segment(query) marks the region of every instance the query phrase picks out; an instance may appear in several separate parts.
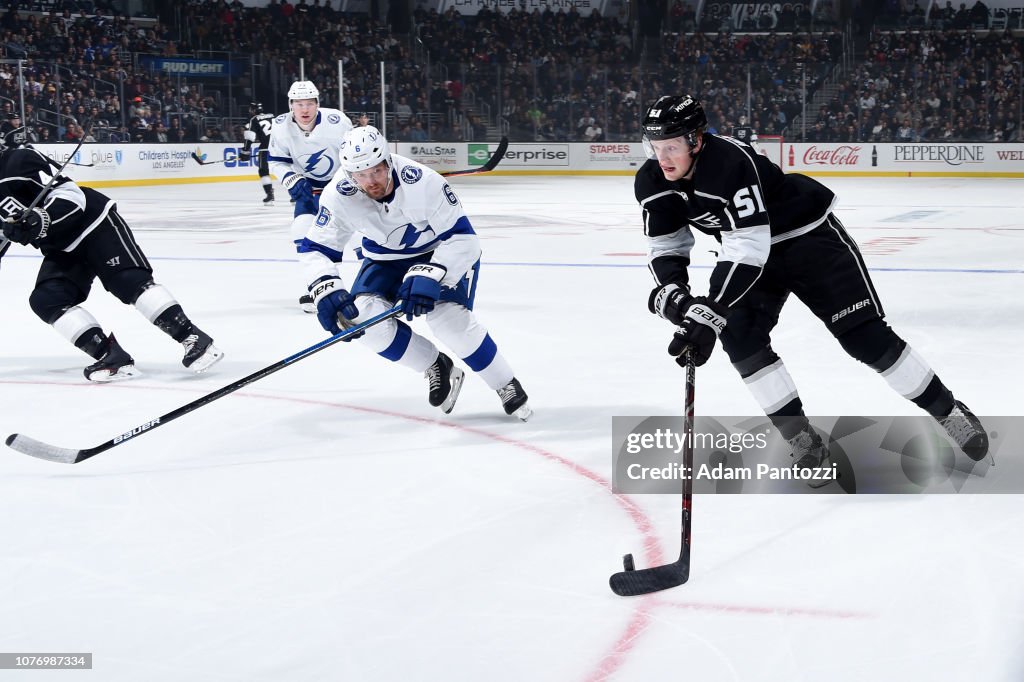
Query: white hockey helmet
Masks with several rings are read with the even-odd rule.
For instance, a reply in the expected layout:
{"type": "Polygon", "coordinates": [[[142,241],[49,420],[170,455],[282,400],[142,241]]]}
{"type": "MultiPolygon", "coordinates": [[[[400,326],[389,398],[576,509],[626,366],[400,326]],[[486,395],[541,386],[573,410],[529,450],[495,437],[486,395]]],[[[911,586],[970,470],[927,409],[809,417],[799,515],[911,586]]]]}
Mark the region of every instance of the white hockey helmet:
{"type": "Polygon", "coordinates": [[[379,130],[372,126],[363,126],[354,128],[347,132],[339,150],[339,154],[341,165],[349,179],[352,180],[352,173],[367,170],[385,161],[390,169],[392,165],[390,152],[387,140],[379,130]]]}
{"type": "Polygon", "coordinates": [[[287,95],[290,103],[295,100],[315,99],[319,104],[319,92],[315,85],[310,81],[301,80],[293,82],[288,91],[287,95]]]}

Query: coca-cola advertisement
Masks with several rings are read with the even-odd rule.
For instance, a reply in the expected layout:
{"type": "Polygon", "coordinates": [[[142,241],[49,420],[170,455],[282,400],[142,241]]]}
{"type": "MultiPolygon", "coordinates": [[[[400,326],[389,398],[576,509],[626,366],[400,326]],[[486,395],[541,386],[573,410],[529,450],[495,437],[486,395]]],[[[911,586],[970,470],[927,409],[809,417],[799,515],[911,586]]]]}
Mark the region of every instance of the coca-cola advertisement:
{"type": "Polygon", "coordinates": [[[867,158],[863,151],[863,145],[839,144],[814,144],[806,145],[799,156],[792,145],[789,146],[788,157],[788,167],[798,166],[798,158],[803,166],[854,167],[860,165],[867,158]]]}

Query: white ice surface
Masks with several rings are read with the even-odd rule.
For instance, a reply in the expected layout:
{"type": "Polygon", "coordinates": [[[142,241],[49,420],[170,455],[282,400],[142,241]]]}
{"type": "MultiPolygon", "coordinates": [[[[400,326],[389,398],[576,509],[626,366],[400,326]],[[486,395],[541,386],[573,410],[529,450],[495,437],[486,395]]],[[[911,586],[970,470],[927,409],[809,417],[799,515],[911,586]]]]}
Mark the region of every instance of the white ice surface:
{"type": "MultiPolygon", "coordinates": [[[[697,496],[694,507],[693,570],[688,584],[648,599],[613,596],[606,581],[631,551],[642,568],[678,552],[678,496],[614,497],[610,492],[612,415],[677,414],[682,408],[682,375],[664,351],[671,331],[645,309],[651,282],[630,178],[473,177],[453,180],[485,247],[476,310],[530,394],[536,416],[525,425],[505,417],[493,392],[471,375],[451,416],[428,407],[425,380],[352,344],[340,344],[86,462],[70,466],[40,461],[0,447],[0,652],[94,652],[93,672],[0,672],[0,679],[193,681],[390,680],[588,681],[605,680],[797,681],[1021,680],[1024,676],[1023,496],[697,496]]],[[[116,385],[88,385],[80,371],[91,361],[33,316],[26,302],[40,261],[35,251],[15,247],[0,268],[3,356],[0,360],[0,435],[18,432],[64,447],[91,447],[323,339],[315,319],[297,309],[300,279],[288,237],[291,205],[263,208],[256,180],[231,185],[110,189],[163,282],[227,355],[209,374],[193,378],[180,367],[181,348],[96,285],[86,307],[132,352],[145,377],[116,385]]],[[[979,415],[1021,415],[1024,258],[1023,186],[1019,180],[827,179],[843,199],[838,214],[860,243],[892,324],[979,415]]],[[[848,358],[817,321],[795,300],[788,304],[774,338],[811,414],[918,414],[869,369],[848,358]]],[[[697,375],[697,411],[709,415],[757,415],[759,410],[720,350],[697,375]]],[[[714,241],[698,236],[694,288],[706,283],[714,241]]]]}

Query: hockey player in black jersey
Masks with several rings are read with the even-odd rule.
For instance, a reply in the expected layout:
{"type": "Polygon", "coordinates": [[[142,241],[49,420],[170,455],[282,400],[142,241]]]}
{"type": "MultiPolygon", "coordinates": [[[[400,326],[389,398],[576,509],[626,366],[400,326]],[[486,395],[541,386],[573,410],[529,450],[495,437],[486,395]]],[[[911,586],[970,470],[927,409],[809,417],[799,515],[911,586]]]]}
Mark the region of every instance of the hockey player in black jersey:
{"type": "Polygon", "coordinates": [[[0,257],[13,242],[38,248],[44,256],[28,303],[35,314],[96,361],[83,371],[89,381],[106,382],[129,378],[137,374],[132,357],[118,343],[113,334],[107,335],[93,316],[80,306],[87,298],[96,277],[106,289],[125,304],[133,305],[141,314],[184,347],[183,366],[198,373],[206,370],[224,355],[214,344],[211,337],[196,326],[186,315],[171,293],[153,280],[153,270],[112,199],[88,187],[80,187],[68,178],[60,175],[34,209],[26,210],[56,172],[47,158],[32,148],[8,146],[6,137],[0,140],[0,217],[3,237],[0,241],[0,257]]]}
{"type": "Polygon", "coordinates": [[[268,152],[274,115],[269,113],[264,113],[262,104],[258,102],[252,102],[249,107],[250,119],[243,132],[244,140],[243,149],[239,155],[240,160],[249,161],[252,157],[252,148],[254,143],[258,143],[259,148],[257,153],[259,178],[266,194],[263,201],[264,205],[272,205],[275,199],[272,179],[269,172],[268,152]]]}
{"type": "Polygon", "coordinates": [[[642,122],[644,148],[650,158],[636,174],[635,189],[650,250],[650,267],[657,285],[649,297],[649,309],[678,327],[668,349],[681,362],[684,349],[691,348],[698,365],[707,361],[718,337],[731,362],[767,415],[793,447],[796,467],[813,469],[829,465],[827,448],[807,421],[797,389],[783,363],[771,346],[771,333],[790,293],[803,302],[825,325],[848,354],[878,371],[892,388],[936,418],[961,449],[974,460],[981,460],[988,452],[988,436],[973,413],[952,394],[921,356],[890,328],[857,246],[833,213],[837,196],[818,181],[796,173],[784,174],[779,167],[738,140],[706,133],[707,119],[699,102],[691,96],[664,96],[649,107],[642,122]],[[694,244],[692,229],[714,236],[721,243],[719,259],[712,272],[708,296],[691,294],[688,281],[689,254],[694,244]]]}

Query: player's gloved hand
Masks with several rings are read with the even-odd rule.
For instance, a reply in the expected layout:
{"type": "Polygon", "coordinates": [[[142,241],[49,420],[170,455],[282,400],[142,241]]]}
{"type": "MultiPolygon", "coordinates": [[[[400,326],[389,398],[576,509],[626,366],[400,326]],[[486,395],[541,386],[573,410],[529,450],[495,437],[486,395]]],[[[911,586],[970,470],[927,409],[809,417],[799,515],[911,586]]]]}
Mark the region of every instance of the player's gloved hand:
{"type": "Polygon", "coordinates": [[[286,176],[282,181],[282,184],[289,193],[292,199],[297,200],[304,196],[312,195],[312,187],[309,181],[304,177],[294,174],[286,176]]]}
{"type": "Polygon", "coordinates": [[[686,366],[685,350],[690,347],[696,367],[705,364],[713,351],[718,336],[725,327],[727,311],[725,306],[701,296],[692,298],[686,309],[681,322],[668,348],[669,354],[675,356],[677,363],[686,366]]]}
{"type": "Polygon", "coordinates": [[[686,310],[693,298],[690,294],[688,286],[669,283],[655,288],[651,292],[648,303],[649,311],[678,326],[681,324],[686,310]]]}
{"type": "Polygon", "coordinates": [[[50,216],[44,209],[36,207],[29,211],[23,212],[11,222],[4,221],[2,229],[3,235],[10,240],[25,245],[46,237],[50,224],[50,216]]]}
{"type": "Polygon", "coordinates": [[[445,267],[437,264],[429,263],[421,263],[411,267],[405,275],[398,291],[397,298],[402,304],[402,311],[406,316],[407,320],[412,320],[413,317],[431,312],[440,296],[441,292],[441,281],[447,272],[445,267]]]}
{"type": "Polygon", "coordinates": [[[241,161],[247,162],[251,160],[252,157],[251,150],[243,150],[238,153],[238,159],[241,161]]]}
{"type": "MultiPolygon", "coordinates": [[[[353,319],[360,314],[352,296],[344,287],[341,278],[330,276],[325,276],[314,282],[309,289],[317,309],[318,320],[323,328],[331,334],[336,334],[354,325],[353,319]]],[[[345,338],[346,341],[361,337],[365,332],[361,332],[345,338]]]]}

